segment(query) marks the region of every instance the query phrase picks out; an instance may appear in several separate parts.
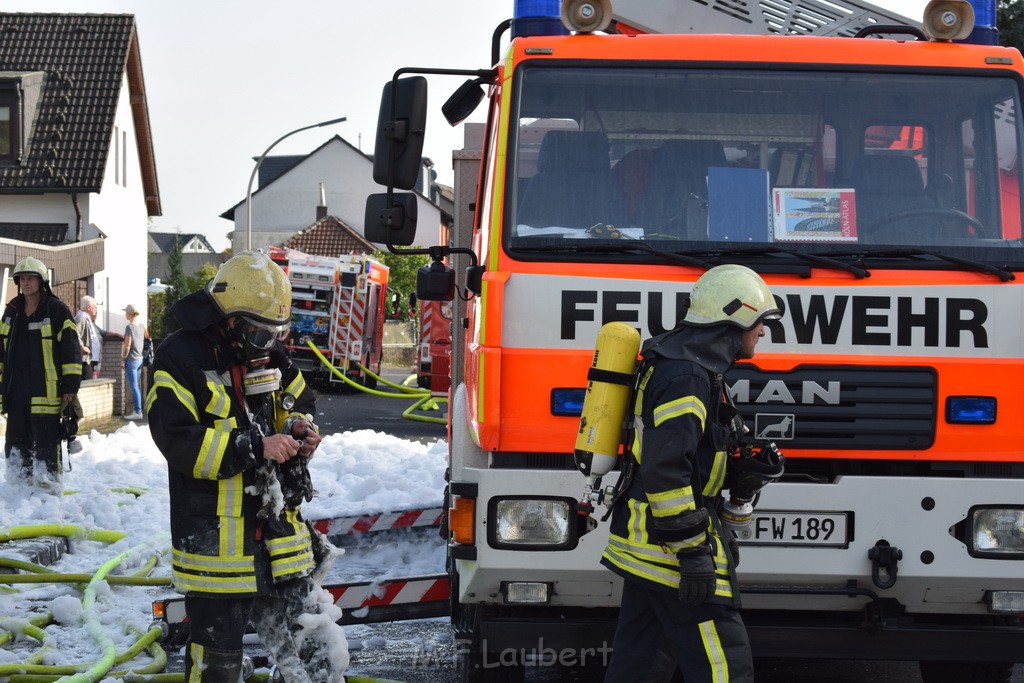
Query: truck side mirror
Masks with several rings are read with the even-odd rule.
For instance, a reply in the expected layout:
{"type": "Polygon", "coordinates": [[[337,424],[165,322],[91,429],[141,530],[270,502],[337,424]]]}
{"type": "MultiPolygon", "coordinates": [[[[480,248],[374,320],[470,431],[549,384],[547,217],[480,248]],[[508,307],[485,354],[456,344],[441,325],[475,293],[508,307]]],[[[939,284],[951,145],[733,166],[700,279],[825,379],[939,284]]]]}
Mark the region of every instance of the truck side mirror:
{"type": "Polygon", "coordinates": [[[392,93],[393,82],[389,82],[384,86],[379,113],[373,160],[373,180],[379,184],[405,190],[414,189],[422,162],[422,153],[427,105],[427,82],[423,76],[397,79],[397,86],[392,93]],[[392,119],[392,97],[396,106],[394,119],[392,119]]]}
{"type": "Polygon", "coordinates": [[[416,295],[420,300],[429,301],[450,301],[454,299],[455,283],[455,273],[453,269],[449,268],[441,261],[435,260],[428,265],[420,268],[417,273],[416,295]]]}
{"type": "Polygon", "coordinates": [[[449,124],[454,127],[468,117],[476,108],[484,97],[484,92],[482,87],[483,79],[478,78],[465,81],[449,98],[442,106],[442,112],[449,124]]]}
{"type": "Polygon", "coordinates": [[[371,242],[396,246],[411,246],[415,239],[418,206],[416,195],[412,193],[394,193],[392,197],[392,207],[387,207],[387,193],[374,193],[367,197],[364,219],[364,236],[371,242]]]}

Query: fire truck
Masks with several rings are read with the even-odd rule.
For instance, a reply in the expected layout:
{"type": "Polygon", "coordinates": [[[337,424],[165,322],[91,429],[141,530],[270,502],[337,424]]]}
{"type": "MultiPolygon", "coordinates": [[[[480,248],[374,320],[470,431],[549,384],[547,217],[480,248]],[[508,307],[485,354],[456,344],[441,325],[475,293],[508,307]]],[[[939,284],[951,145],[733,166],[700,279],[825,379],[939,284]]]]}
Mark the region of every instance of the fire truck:
{"type": "Polygon", "coordinates": [[[292,289],[292,321],[291,330],[285,343],[292,355],[293,361],[311,381],[321,388],[342,388],[345,383],[320,361],[308,345],[311,340],[320,352],[342,373],[353,382],[372,388],[376,386],[376,380],[364,368],[379,376],[382,358],[388,267],[366,255],[356,254],[328,257],[306,254],[297,250],[272,247],[270,256],[287,272],[292,289]]]}
{"type": "Polygon", "coordinates": [[[414,361],[418,387],[430,390],[432,395],[448,397],[450,388],[452,335],[451,331],[452,313],[452,303],[445,301],[430,300],[419,302],[419,312],[417,320],[417,333],[418,343],[414,361]]]}
{"type": "Polygon", "coordinates": [[[367,198],[367,237],[397,252],[429,253],[433,262],[418,273],[418,298],[454,302],[446,538],[453,613],[465,680],[522,677],[523,665],[585,663],[608,656],[622,584],[598,563],[607,540],[607,522],[590,529],[576,522],[585,479],[574,467],[573,449],[596,335],[605,322],[624,321],[648,338],[677,326],[693,282],[714,264],[737,263],[757,270],[771,288],[784,315],[771,323],[754,359],[734,365],[726,386],[755,437],[774,440],[787,457],[785,477],[763,490],[750,528],[740,536],[743,613],[756,656],[919,660],[924,681],[1003,681],[1024,650],[1024,422],[1024,316],[1020,116],[1024,63],[1018,50],[995,46],[995,6],[933,0],[920,24],[857,0],[753,2],[741,0],[558,0],[516,4],[523,11],[494,31],[490,67],[473,69],[401,68],[383,90],[373,178],[387,190],[367,198]],[[415,226],[415,182],[425,124],[427,75],[467,78],[440,109],[454,126],[484,101],[487,111],[474,196],[456,199],[456,212],[468,214],[451,245],[410,250],[415,226]]]}

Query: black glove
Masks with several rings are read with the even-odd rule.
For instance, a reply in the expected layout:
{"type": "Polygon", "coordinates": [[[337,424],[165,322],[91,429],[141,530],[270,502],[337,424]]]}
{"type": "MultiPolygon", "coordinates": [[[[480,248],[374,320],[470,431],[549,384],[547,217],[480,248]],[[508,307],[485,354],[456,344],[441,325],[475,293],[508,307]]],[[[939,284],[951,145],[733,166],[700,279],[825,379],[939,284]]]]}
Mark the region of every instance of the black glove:
{"type": "Polygon", "coordinates": [[[714,596],[716,587],[716,578],[714,561],[711,545],[705,544],[698,547],[681,550],[676,555],[679,560],[680,568],[679,600],[683,603],[696,606],[704,603],[714,596]]]}

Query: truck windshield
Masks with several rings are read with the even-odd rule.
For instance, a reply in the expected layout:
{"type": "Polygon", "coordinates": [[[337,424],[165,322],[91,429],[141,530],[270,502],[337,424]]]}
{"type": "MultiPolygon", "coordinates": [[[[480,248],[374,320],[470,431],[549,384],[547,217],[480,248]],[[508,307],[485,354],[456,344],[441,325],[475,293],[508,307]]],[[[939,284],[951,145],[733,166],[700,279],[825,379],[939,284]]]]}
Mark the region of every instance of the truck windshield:
{"type": "MultiPolygon", "coordinates": [[[[642,240],[679,254],[767,244],[787,250],[843,254],[893,253],[893,247],[910,246],[973,259],[1024,262],[1021,238],[1019,87],[1014,79],[997,75],[611,67],[571,68],[548,64],[521,68],[513,102],[512,141],[505,207],[507,248],[517,257],[562,260],[594,250],[551,249],[570,240],[642,240]]],[[[615,250],[607,250],[604,258],[615,260],[615,250]]]]}

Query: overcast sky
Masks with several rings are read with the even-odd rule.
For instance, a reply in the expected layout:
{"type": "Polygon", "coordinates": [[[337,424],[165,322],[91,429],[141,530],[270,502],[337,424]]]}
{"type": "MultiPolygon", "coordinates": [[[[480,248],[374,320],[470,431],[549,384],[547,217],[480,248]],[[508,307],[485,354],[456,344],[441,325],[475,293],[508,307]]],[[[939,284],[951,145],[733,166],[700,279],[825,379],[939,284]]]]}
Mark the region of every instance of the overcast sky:
{"type": "MultiPolygon", "coordinates": [[[[491,36],[496,25],[512,15],[513,0],[367,0],[274,0],[8,0],[6,11],[97,13],[130,13],[136,15],[163,212],[153,223],[156,230],[205,233],[217,250],[228,246],[227,233],[234,225],[218,215],[244,199],[254,161],[273,141],[293,129],[346,115],[347,122],[296,134],[275,147],[272,154],[308,154],[336,133],[366,152],[372,152],[381,88],[397,68],[412,66],[477,69],[490,67],[491,36]]],[[[431,79],[425,153],[433,160],[441,181],[451,184],[451,150],[462,146],[462,127],[451,129],[440,114],[440,105],[463,79],[436,76],[431,79]]],[[[916,19],[925,0],[900,0],[879,4],[916,19]]],[[[483,106],[469,121],[482,121],[483,106]]]]}

